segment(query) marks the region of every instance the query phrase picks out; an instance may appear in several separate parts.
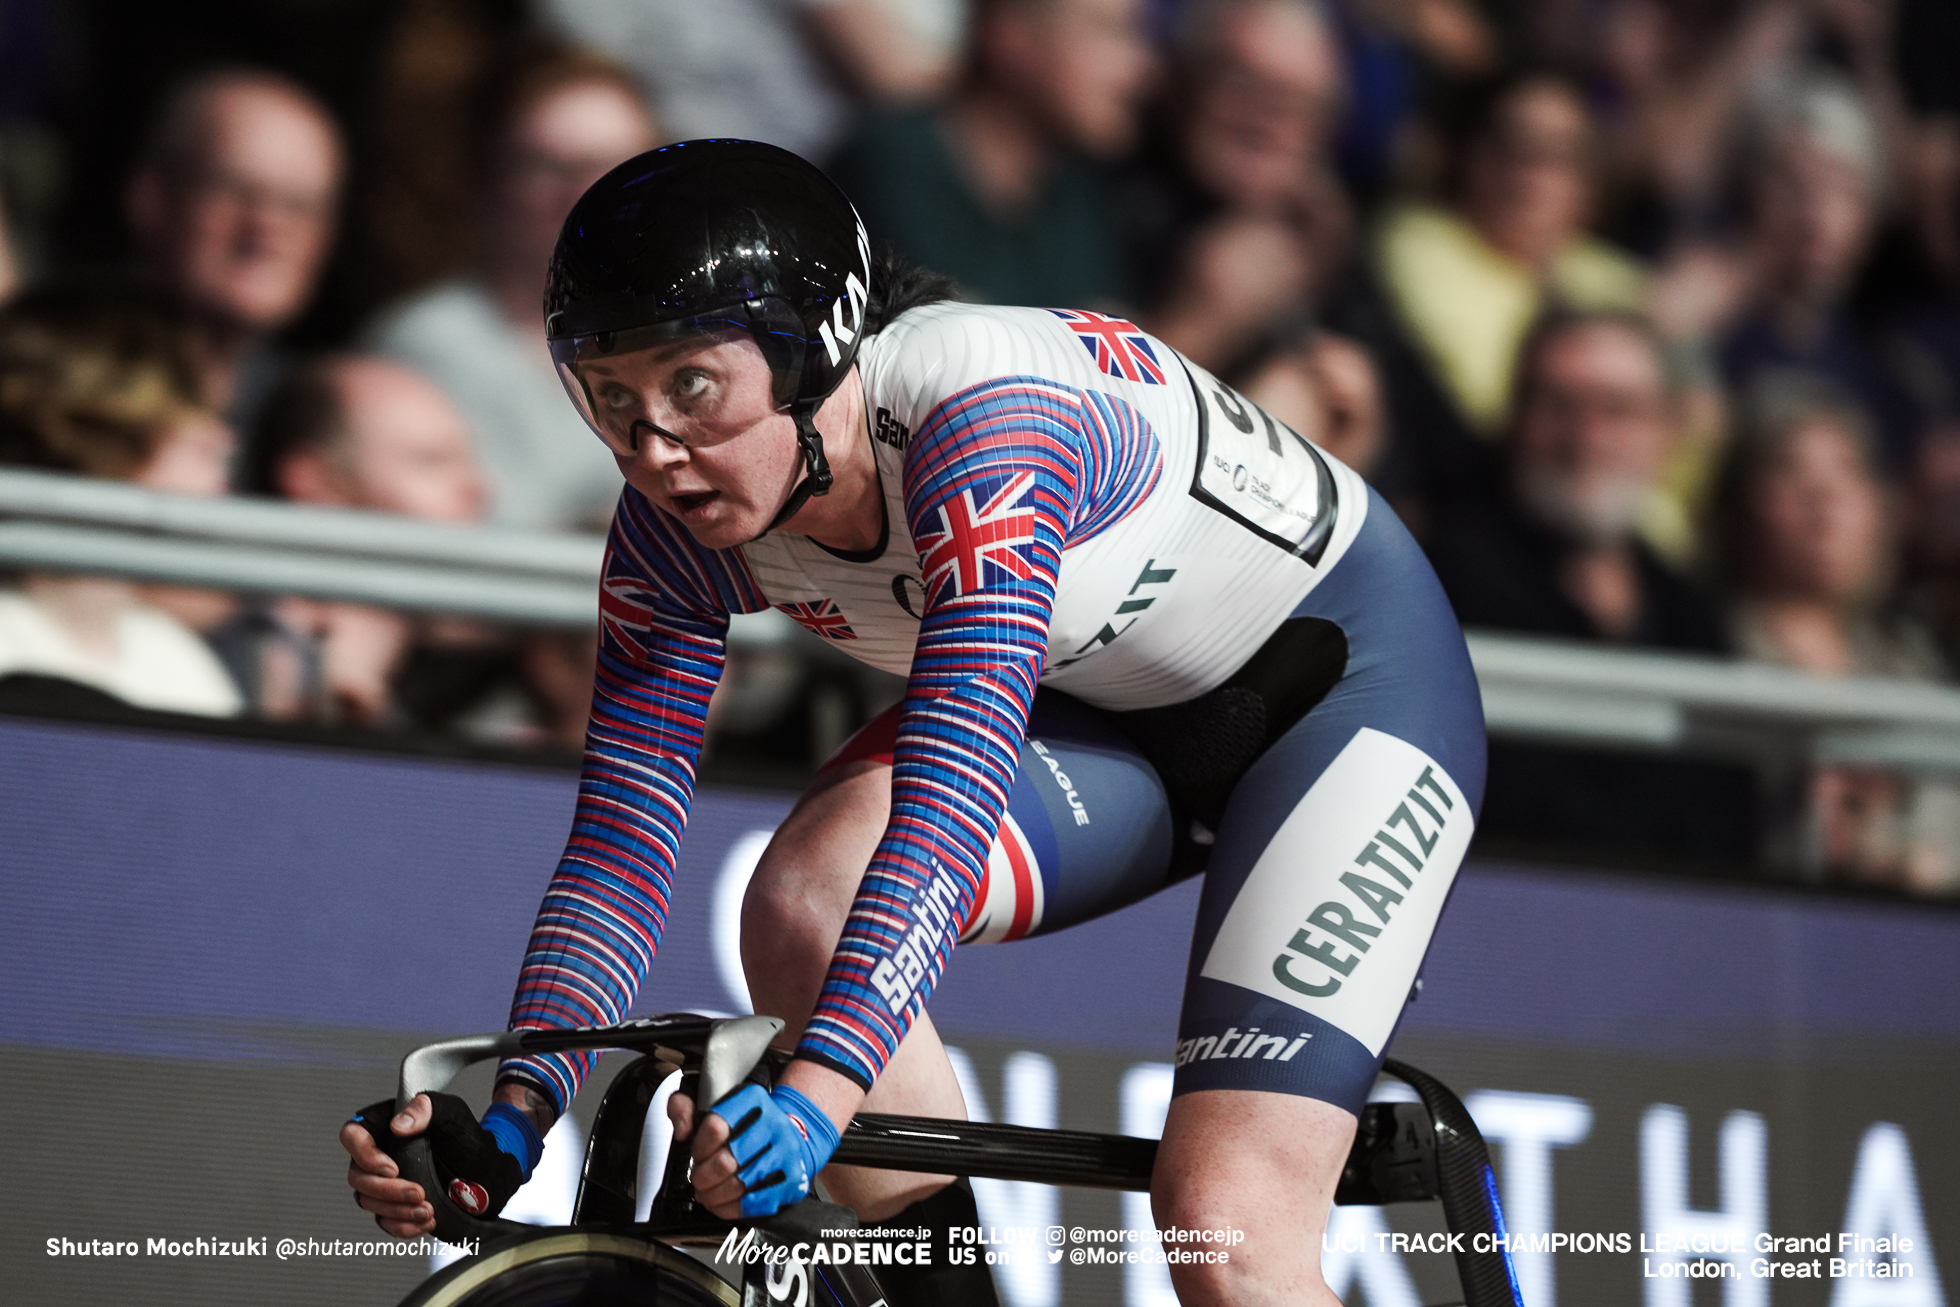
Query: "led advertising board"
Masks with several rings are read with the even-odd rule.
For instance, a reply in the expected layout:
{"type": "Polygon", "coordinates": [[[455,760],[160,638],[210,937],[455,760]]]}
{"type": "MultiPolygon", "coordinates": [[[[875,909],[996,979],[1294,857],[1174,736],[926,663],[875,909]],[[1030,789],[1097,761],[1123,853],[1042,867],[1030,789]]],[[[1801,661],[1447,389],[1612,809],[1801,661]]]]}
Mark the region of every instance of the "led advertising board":
{"type": "MultiPolygon", "coordinates": [[[[10,1124],[0,1148],[6,1300],[24,1303],[391,1303],[429,1271],[429,1257],[336,1247],[379,1237],[348,1198],[335,1131],[352,1109],[389,1093],[400,1054],[428,1037],[501,1028],[531,917],[569,822],[575,780],[561,772],[0,718],[1,1073],[10,1124]]],[[[1471,861],[1461,876],[1393,1050],[1462,1093],[1490,1141],[1529,1305],[1929,1307],[1949,1301],[1960,1262],[1960,1149],[1952,1123],[1960,1072],[1960,916],[1949,910],[1775,889],[1471,861]]],[[[1124,912],[1052,937],[959,949],[932,1005],[977,1116],[1153,1135],[1166,1106],[1195,887],[1188,884],[1124,912]]],[[[1149,1221],[1142,1197],[991,1182],[977,1187],[1004,1301],[1012,1306],[1172,1302],[1161,1266],[1113,1259],[1149,1221]],[[1017,1254],[1017,1234],[1060,1227],[1064,1258],[1017,1254]]],[[[734,927],[745,876],[790,802],[785,794],[709,789],[699,797],[681,858],[669,931],[638,1011],[744,1009],[734,927]]],[[[1350,1307],[1443,1304],[1458,1293],[1435,1204],[1338,1209],[1321,1239],[1325,1274],[1350,1307]]],[[[515,1211],[547,1223],[567,1213],[589,1092],[563,1124],[515,1211]]],[[[482,1100],[488,1072],[464,1085],[482,1100]]]]}

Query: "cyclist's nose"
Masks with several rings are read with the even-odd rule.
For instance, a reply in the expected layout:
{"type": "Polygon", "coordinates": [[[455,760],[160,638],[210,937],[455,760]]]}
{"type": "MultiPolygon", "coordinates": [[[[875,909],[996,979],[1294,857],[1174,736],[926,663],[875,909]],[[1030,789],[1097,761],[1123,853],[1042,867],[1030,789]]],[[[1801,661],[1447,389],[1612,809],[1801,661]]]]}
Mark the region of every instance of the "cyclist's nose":
{"type": "Polygon", "coordinates": [[[636,447],[631,461],[650,471],[663,472],[678,468],[690,461],[690,451],[685,444],[663,429],[644,421],[635,424],[636,447]]]}

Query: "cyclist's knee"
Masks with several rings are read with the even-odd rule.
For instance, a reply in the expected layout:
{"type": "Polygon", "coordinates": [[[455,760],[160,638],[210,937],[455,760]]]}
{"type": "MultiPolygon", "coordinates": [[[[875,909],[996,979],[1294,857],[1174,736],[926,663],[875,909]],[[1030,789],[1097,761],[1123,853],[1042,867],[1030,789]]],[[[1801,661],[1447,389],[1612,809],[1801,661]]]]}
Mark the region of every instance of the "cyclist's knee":
{"type": "MultiPolygon", "coordinates": [[[[1187,1250],[1214,1249],[1229,1251],[1236,1243],[1241,1247],[1260,1211],[1272,1203],[1271,1178],[1232,1173],[1229,1168],[1207,1167],[1167,1177],[1161,1167],[1152,1190],[1153,1213],[1167,1241],[1187,1250]]],[[[1212,1264],[1214,1259],[1200,1257],[1198,1264],[1212,1264]]],[[[1229,1264],[1230,1258],[1216,1259],[1221,1264],[1229,1264]]]]}
{"type": "Polygon", "coordinates": [[[1332,1193],[1354,1132],[1354,1116],[1330,1104],[1303,1096],[1259,1091],[1213,1090],[1184,1094],[1173,1100],[1151,1186],[1154,1214],[1168,1241],[1186,1255],[1177,1266],[1178,1289],[1187,1301],[1245,1303],[1274,1301],[1264,1290],[1276,1284],[1317,1285],[1317,1255],[1312,1237],[1324,1226],[1332,1193]]]}
{"type": "Polygon", "coordinates": [[[1160,1166],[1153,1194],[1154,1216],[1163,1232],[1178,1301],[1196,1307],[1334,1306],[1336,1300],[1324,1293],[1314,1236],[1326,1221],[1326,1204],[1302,1190],[1299,1182],[1265,1171],[1219,1166],[1199,1168],[1168,1177],[1160,1166]]]}
{"type": "MultiPolygon", "coordinates": [[[[809,875],[807,865],[793,853],[775,856],[773,846],[757,867],[745,894],[740,920],[745,947],[753,941],[773,950],[797,942],[835,942],[844,918],[839,914],[838,889],[824,883],[824,877],[809,875]]],[[[843,911],[849,911],[846,898],[843,911]]]]}
{"type": "Polygon", "coordinates": [[[780,1017],[787,1023],[782,1039],[794,1039],[815,1002],[828,963],[837,943],[848,908],[801,876],[771,875],[766,858],[748,887],[741,914],[740,954],[755,1010],[780,1017]]]}

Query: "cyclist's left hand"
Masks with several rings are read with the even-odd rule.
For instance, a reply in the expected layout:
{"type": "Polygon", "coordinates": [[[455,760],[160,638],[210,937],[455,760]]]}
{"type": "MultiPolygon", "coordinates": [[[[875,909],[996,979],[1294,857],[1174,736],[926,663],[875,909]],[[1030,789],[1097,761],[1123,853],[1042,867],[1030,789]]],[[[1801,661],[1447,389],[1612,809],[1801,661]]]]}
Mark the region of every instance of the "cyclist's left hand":
{"type": "MultiPolygon", "coordinates": [[[[698,1200],[723,1219],[769,1215],[808,1196],[812,1182],[836,1147],[839,1132],[827,1114],[812,1099],[785,1083],[771,1093],[751,1084],[735,1091],[700,1118],[699,1130],[693,1129],[697,1114],[692,1103],[679,1094],[668,1100],[677,1140],[692,1138],[693,1171],[691,1178],[698,1200]]],[[[863,1097],[852,1085],[853,1097],[863,1097]]]]}

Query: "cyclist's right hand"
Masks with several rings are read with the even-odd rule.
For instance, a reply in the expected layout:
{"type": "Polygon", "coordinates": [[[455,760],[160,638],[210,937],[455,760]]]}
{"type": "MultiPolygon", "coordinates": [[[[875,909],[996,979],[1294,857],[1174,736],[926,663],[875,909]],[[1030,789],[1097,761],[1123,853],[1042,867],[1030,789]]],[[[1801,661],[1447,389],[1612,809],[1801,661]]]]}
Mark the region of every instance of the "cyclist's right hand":
{"type": "MultiPolygon", "coordinates": [[[[409,1238],[434,1232],[434,1211],[420,1186],[399,1177],[397,1163],[379,1148],[369,1130],[353,1119],[341,1127],[339,1141],[351,1158],[347,1174],[348,1184],[355,1190],[358,1205],[375,1216],[381,1229],[398,1237],[409,1238]]],[[[427,1095],[417,1095],[406,1110],[393,1117],[388,1126],[396,1137],[407,1138],[424,1132],[432,1117],[432,1105],[427,1095]]]]}
{"type": "MultiPolygon", "coordinates": [[[[440,1092],[416,1096],[409,1112],[396,1114],[393,1100],[384,1100],[361,1110],[348,1124],[365,1132],[385,1157],[401,1137],[421,1131],[427,1134],[439,1186],[449,1202],[471,1217],[494,1217],[530,1176],[543,1153],[543,1140],[527,1115],[509,1103],[495,1101],[480,1120],[463,1098],[440,1092]]],[[[417,1186],[396,1179],[382,1200],[399,1208],[408,1205],[414,1194],[427,1198],[417,1186]]],[[[419,1234],[424,1232],[415,1210],[387,1212],[419,1234]]],[[[350,1169],[350,1181],[361,1194],[355,1173],[360,1170],[358,1163],[350,1169]]],[[[356,1197],[364,1209],[382,1211],[369,1209],[364,1197],[356,1197]]]]}

